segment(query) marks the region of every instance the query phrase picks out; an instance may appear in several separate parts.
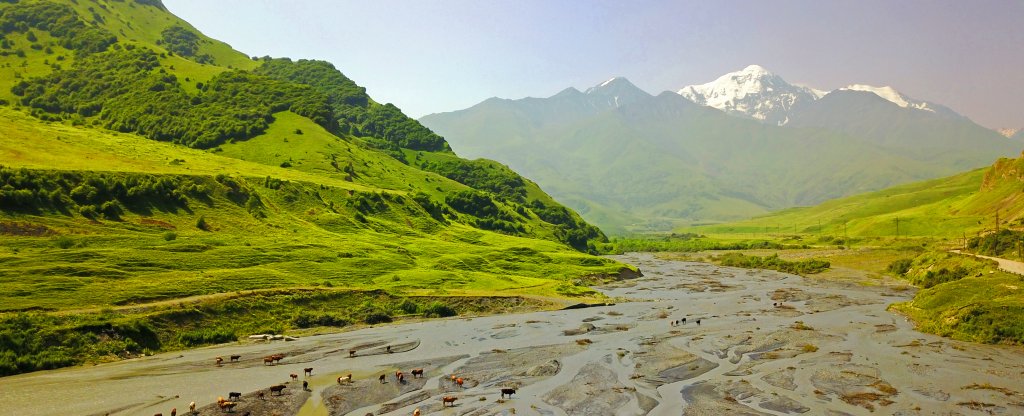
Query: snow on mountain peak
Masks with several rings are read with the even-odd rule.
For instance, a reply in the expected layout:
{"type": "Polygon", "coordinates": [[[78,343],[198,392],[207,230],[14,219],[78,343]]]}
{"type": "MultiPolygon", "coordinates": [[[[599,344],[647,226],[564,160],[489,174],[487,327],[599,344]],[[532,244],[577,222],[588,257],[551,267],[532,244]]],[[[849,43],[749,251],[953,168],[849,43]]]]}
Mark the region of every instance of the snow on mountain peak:
{"type": "Polygon", "coordinates": [[[870,92],[903,108],[912,108],[932,112],[937,112],[927,102],[916,100],[906,96],[889,86],[878,87],[861,84],[855,84],[839,89],[842,90],[850,90],[855,91],[870,92]]]}
{"type": "Polygon", "coordinates": [[[592,97],[597,102],[602,102],[617,107],[627,103],[634,102],[641,98],[650,97],[650,95],[637,87],[624,77],[614,77],[586,90],[585,94],[592,97]]]}
{"type": "Polygon", "coordinates": [[[782,125],[788,122],[788,114],[793,105],[805,101],[813,101],[821,95],[818,91],[790,84],[777,75],[758,65],[750,65],[740,71],[728,73],[709,83],[698,85],[689,85],[676,92],[698,104],[714,107],[729,113],[742,115],[761,120],[767,123],[782,125]]]}

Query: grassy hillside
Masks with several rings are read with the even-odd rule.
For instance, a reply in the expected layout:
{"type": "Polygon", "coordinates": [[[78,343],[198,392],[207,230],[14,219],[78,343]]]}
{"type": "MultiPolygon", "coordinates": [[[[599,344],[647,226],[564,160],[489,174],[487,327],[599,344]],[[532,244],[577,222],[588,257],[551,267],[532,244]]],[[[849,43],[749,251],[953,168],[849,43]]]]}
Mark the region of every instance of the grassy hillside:
{"type": "Polygon", "coordinates": [[[791,234],[807,234],[838,237],[896,237],[899,218],[899,236],[939,237],[952,238],[994,227],[995,210],[1001,210],[1004,220],[1015,220],[1023,214],[1024,207],[1016,203],[1018,191],[1013,184],[1006,184],[982,191],[983,179],[1001,168],[980,169],[949,177],[893,187],[880,191],[831,200],[813,207],[793,208],[739,222],[685,228],[685,230],[716,234],[763,234],[767,231],[768,235],[791,234]]]}
{"type": "Polygon", "coordinates": [[[158,0],[20,0],[0,2],[0,286],[0,375],[234,340],[254,332],[300,331],[310,327],[386,322],[401,316],[440,316],[545,307],[569,298],[574,302],[599,296],[585,285],[629,271],[623,264],[587,254],[605,236],[518,174],[491,161],[458,159],[444,140],[389,104],[379,104],[328,62],[246,57],[169,14],[158,0]]]}

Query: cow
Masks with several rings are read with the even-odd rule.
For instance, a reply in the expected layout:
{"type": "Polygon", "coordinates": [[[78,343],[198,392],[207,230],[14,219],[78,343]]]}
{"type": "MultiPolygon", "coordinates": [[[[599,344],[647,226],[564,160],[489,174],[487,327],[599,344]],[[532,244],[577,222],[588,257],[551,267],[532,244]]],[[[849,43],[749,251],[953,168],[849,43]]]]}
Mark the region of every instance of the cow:
{"type": "Polygon", "coordinates": [[[193,400],[189,405],[190,413],[194,415],[196,413],[195,408],[196,408],[196,404],[193,400]]]}
{"type": "Polygon", "coordinates": [[[237,402],[223,401],[219,402],[218,401],[218,406],[225,412],[230,412],[233,408],[237,406],[238,404],[237,402]]]}
{"type": "Polygon", "coordinates": [[[237,362],[241,357],[241,355],[231,355],[230,357],[230,361],[235,362],[237,362]]]}
{"type": "Polygon", "coordinates": [[[258,391],[257,393],[257,397],[262,400],[265,400],[265,393],[262,391],[258,391]]]}
{"type": "Polygon", "coordinates": [[[516,389],[512,388],[502,388],[501,391],[501,398],[505,398],[504,397],[506,394],[510,400],[512,394],[516,393],[516,389]]]}
{"type": "Polygon", "coordinates": [[[387,383],[386,382],[386,374],[381,374],[378,379],[381,384],[387,383]]]}
{"type": "Polygon", "coordinates": [[[262,358],[265,365],[273,365],[274,363],[274,358],[270,356],[262,358]]]}
{"type": "Polygon", "coordinates": [[[356,356],[357,350],[351,349],[353,350],[349,350],[349,357],[352,358],[356,356]]]}
{"type": "Polygon", "coordinates": [[[411,374],[412,374],[414,378],[418,378],[424,375],[424,371],[422,368],[418,368],[416,369],[411,370],[411,374]]]}
{"type": "Polygon", "coordinates": [[[269,389],[273,395],[273,393],[279,393],[276,395],[281,395],[283,390],[288,386],[282,384],[280,385],[271,386],[269,389]]]}
{"type": "Polygon", "coordinates": [[[312,367],[308,368],[304,368],[304,376],[311,376],[313,369],[312,367]]]}
{"type": "Polygon", "coordinates": [[[233,401],[236,399],[240,399],[242,393],[238,392],[229,392],[229,396],[228,399],[232,401],[233,401]]]}
{"type": "Polygon", "coordinates": [[[455,383],[461,388],[463,387],[464,379],[460,377],[456,379],[455,383]]]}
{"type": "Polygon", "coordinates": [[[223,361],[222,357],[217,356],[215,360],[217,366],[219,366],[221,365],[223,361]]]}
{"type": "Polygon", "coordinates": [[[352,383],[352,374],[349,374],[345,376],[339,376],[337,379],[338,384],[348,383],[352,383]]]}
{"type": "Polygon", "coordinates": [[[442,396],[443,407],[447,406],[448,403],[451,403],[453,408],[455,405],[455,401],[459,398],[452,396],[444,396],[443,398],[442,396]]]}
{"type": "Polygon", "coordinates": [[[298,379],[298,375],[293,373],[289,374],[289,375],[292,381],[296,381],[298,379]]]}

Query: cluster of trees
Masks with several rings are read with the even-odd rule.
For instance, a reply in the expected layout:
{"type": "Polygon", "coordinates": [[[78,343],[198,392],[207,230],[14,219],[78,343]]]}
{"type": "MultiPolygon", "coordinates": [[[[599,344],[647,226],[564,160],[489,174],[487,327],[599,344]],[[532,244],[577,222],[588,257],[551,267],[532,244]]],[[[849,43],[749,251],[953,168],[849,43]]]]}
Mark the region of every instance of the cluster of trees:
{"type": "Polygon", "coordinates": [[[479,160],[473,161],[455,158],[446,158],[437,162],[425,161],[419,166],[422,170],[433,172],[476,189],[490,192],[504,200],[519,203],[524,203],[527,195],[525,182],[521,176],[510,170],[497,168],[490,162],[479,160]]]}
{"type": "Polygon", "coordinates": [[[211,148],[228,141],[243,140],[262,134],[273,120],[272,113],[288,110],[309,118],[328,129],[335,129],[332,111],[325,96],[308,86],[277,80],[240,70],[223,72],[204,85],[199,93],[193,96],[184,91],[176,77],[160,67],[159,56],[150,49],[116,45],[112,50],[76,61],[72,68],[53,72],[49,75],[19,82],[11,91],[21,97],[22,104],[50,113],[88,117],[98,115],[106,127],[117,131],[137,133],[156,140],[173,142],[196,148],[211,148]]]}
{"type": "Polygon", "coordinates": [[[600,229],[587,223],[563,206],[555,204],[549,206],[538,200],[533,200],[530,205],[531,210],[543,221],[559,226],[554,235],[561,241],[580,251],[596,253],[597,249],[595,242],[606,242],[607,238],[600,229]]]}
{"type": "Polygon", "coordinates": [[[1024,232],[1010,230],[1005,228],[995,232],[979,237],[970,238],[967,242],[967,249],[976,253],[991,256],[1017,255],[1018,245],[1024,242],[1024,232]]]}
{"type": "Polygon", "coordinates": [[[525,228],[519,218],[496,205],[488,193],[474,190],[465,190],[455,192],[446,196],[446,203],[456,211],[476,217],[475,222],[478,227],[482,229],[491,230],[514,234],[525,232],[525,228]]]}
{"type": "Polygon", "coordinates": [[[79,17],[78,13],[71,6],[45,1],[21,2],[0,10],[0,33],[26,33],[30,28],[48,32],[66,49],[73,50],[79,55],[83,55],[105,51],[111,45],[117,41],[116,36],[100,28],[86,25],[79,17]]]}
{"type": "Polygon", "coordinates": [[[182,176],[137,174],[133,173],[112,173],[49,171],[0,167],[0,208],[11,211],[36,213],[41,212],[57,212],[69,215],[76,212],[91,219],[101,215],[109,219],[118,219],[125,209],[143,213],[154,208],[167,211],[188,207],[188,195],[197,198],[208,198],[211,191],[208,186],[196,182],[193,178],[182,176]]]}
{"type": "Polygon", "coordinates": [[[161,38],[157,43],[173,53],[184,57],[188,57],[200,63],[213,63],[213,58],[208,54],[199,55],[199,44],[201,40],[198,34],[186,28],[179,25],[175,25],[161,30],[161,38]]]}
{"type": "Polygon", "coordinates": [[[789,261],[781,259],[775,254],[766,257],[752,256],[747,256],[741,253],[727,253],[718,258],[721,265],[731,267],[736,267],[756,269],[769,269],[789,273],[802,275],[819,273],[830,268],[830,262],[824,260],[814,259],[795,261],[789,261]]]}
{"type": "MultiPolygon", "coordinates": [[[[400,148],[428,151],[451,151],[445,140],[403,113],[392,104],[379,104],[370,99],[364,88],[359,86],[328,62],[312,60],[303,60],[293,61],[287,58],[274,59],[264,56],[262,65],[253,72],[276,79],[306,85],[325,95],[333,113],[333,118],[339,132],[361,137],[373,137],[383,140],[400,148]]],[[[379,146],[388,151],[389,146],[379,146]]]]}
{"type": "Polygon", "coordinates": [[[961,266],[956,266],[952,268],[943,267],[937,270],[928,270],[921,276],[911,279],[912,284],[925,288],[930,288],[939,284],[955,281],[966,277],[971,273],[968,268],[961,266]]]}

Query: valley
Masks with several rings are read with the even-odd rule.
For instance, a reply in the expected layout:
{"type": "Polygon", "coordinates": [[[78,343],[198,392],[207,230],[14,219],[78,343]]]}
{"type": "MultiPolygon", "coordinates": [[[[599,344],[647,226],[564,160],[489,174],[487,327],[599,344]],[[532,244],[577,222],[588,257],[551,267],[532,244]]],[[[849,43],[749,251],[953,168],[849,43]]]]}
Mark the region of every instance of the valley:
{"type": "Polygon", "coordinates": [[[416,407],[424,414],[640,414],[687,415],[734,413],[759,414],[929,414],[953,411],[959,414],[1015,414],[1024,409],[1023,354],[1019,348],[964,343],[917,332],[901,315],[885,310],[889,304],[910,300],[915,290],[895,280],[847,276],[847,280],[798,276],[658,258],[649,254],[628,254],[614,259],[640,267],[645,276],[598,287],[615,305],[590,308],[493,316],[474,316],[360,329],[341,333],[303,337],[295,341],[243,342],[88,367],[48,371],[3,378],[3,402],[22,410],[19,414],[44,415],[60,411],[82,414],[149,414],[177,408],[180,415],[195,400],[202,414],[221,414],[211,403],[233,390],[244,394],[236,410],[242,412],[264,405],[251,393],[279,383],[286,385],[284,398],[306,405],[281,414],[411,414],[416,407]],[[425,378],[396,381],[393,372],[425,369],[425,378]],[[287,355],[280,365],[263,365],[259,358],[276,352],[287,355]],[[454,408],[442,409],[440,396],[457,396],[454,408]],[[214,363],[215,356],[241,355],[239,362],[214,363]],[[352,372],[354,384],[339,386],[335,379],[352,372]],[[498,400],[499,388],[516,388],[514,396],[498,400]],[[467,380],[457,388],[448,378],[451,373],[467,380]],[[311,392],[302,395],[300,382],[308,381],[311,392]],[[312,377],[302,376],[302,368],[313,367],[312,377]],[[289,381],[288,373],[300,374],[298,381],[289,381]],[[378,383],[377,374],[385,374],[386,384],[378,383]]]}

